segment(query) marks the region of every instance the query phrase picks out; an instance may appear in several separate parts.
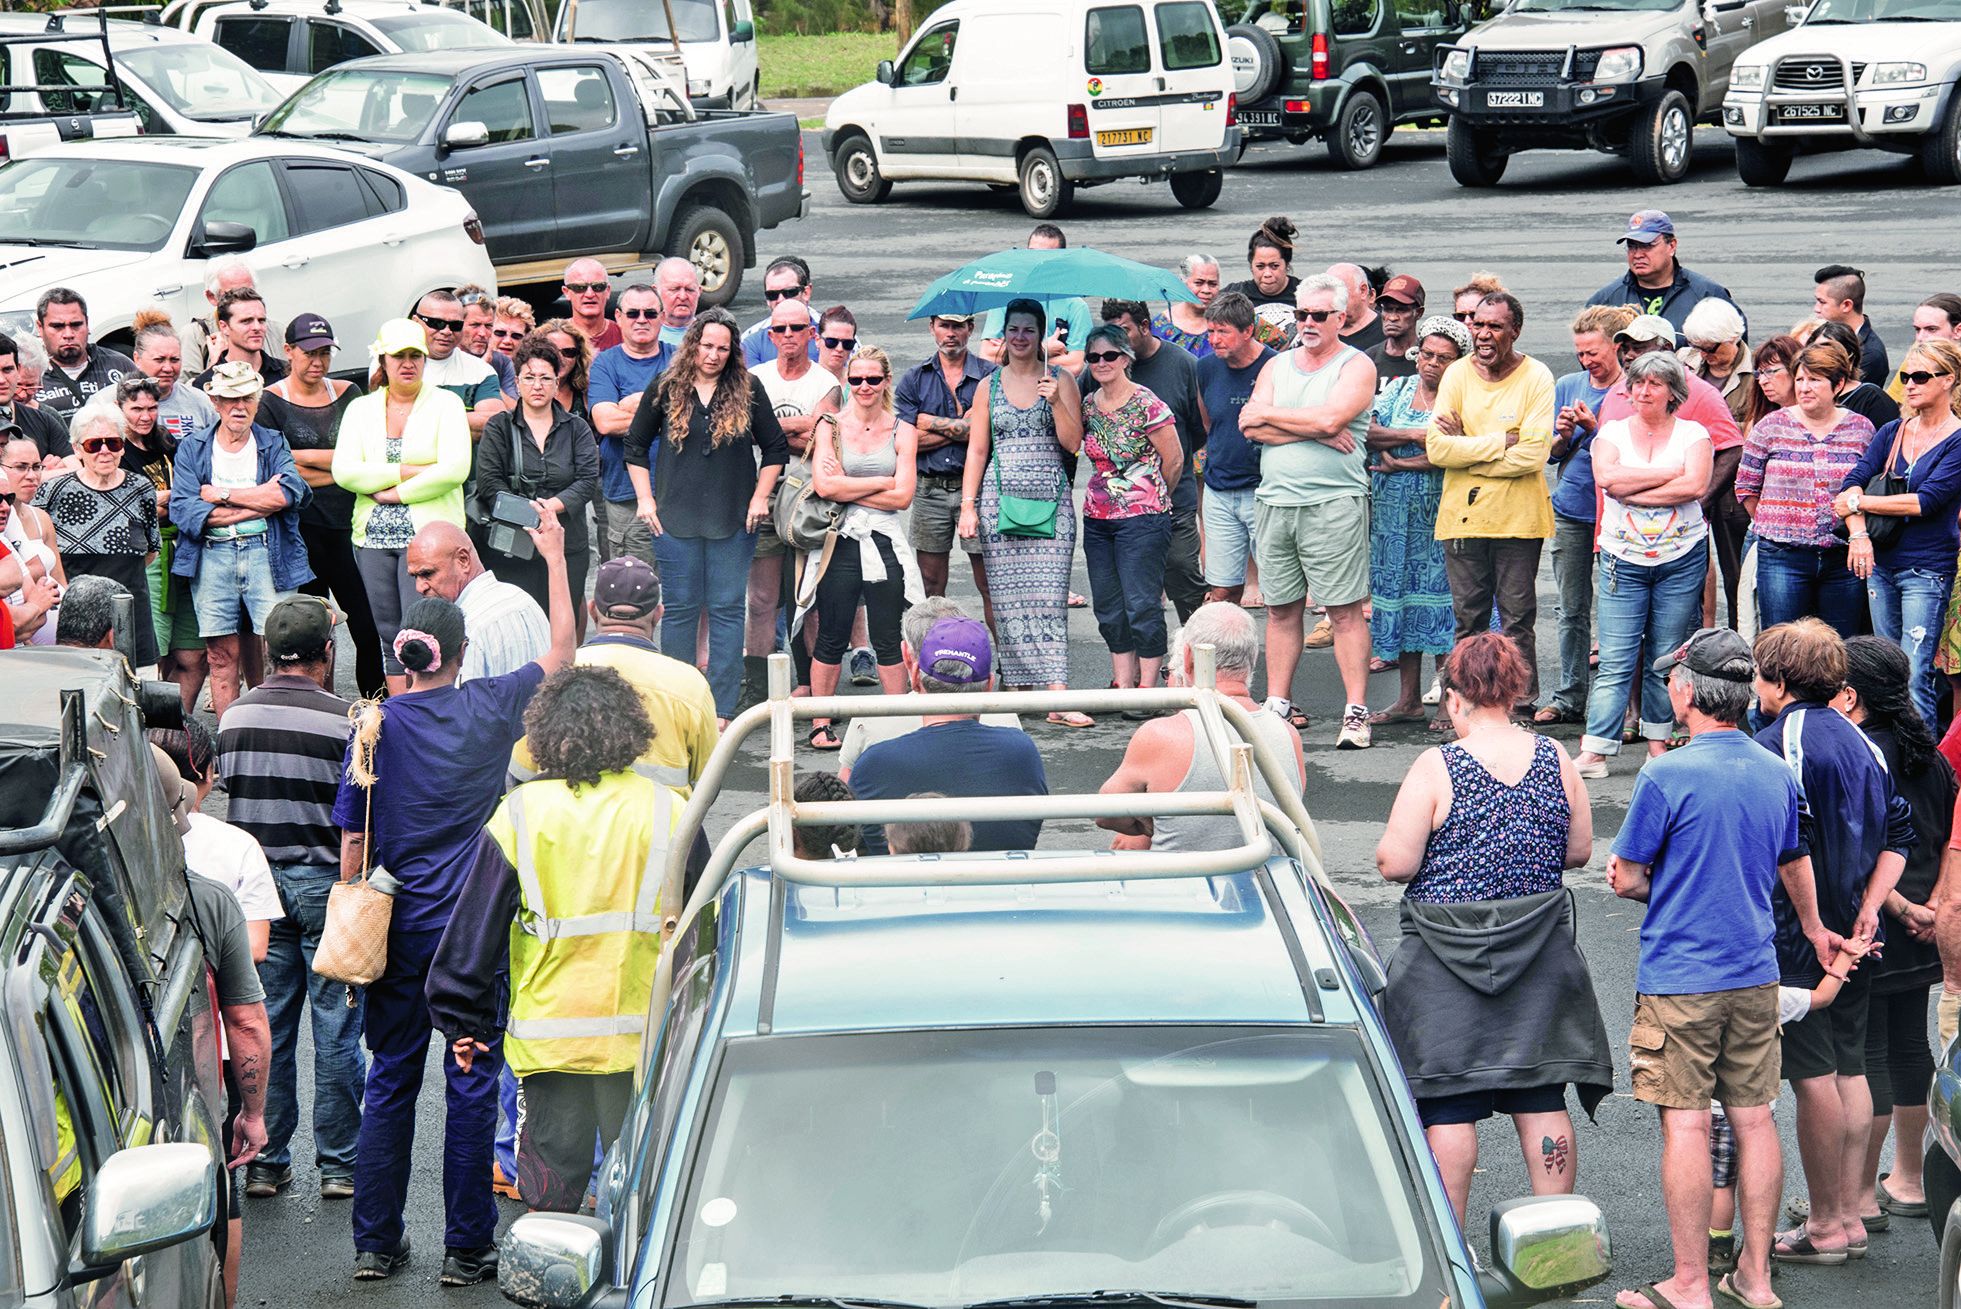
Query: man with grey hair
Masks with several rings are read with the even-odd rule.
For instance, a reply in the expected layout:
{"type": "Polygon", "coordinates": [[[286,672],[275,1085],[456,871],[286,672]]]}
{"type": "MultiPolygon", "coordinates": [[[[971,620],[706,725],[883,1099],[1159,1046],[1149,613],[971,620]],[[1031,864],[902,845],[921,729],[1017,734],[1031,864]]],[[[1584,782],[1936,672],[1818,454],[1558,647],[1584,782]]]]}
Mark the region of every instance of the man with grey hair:
{"type": "MultiPolygon", "coordinates": [[[[196,378],[218,360],[223,344],[217,325],[216,311],[219,300],[227,291],[255,286],[255,274],[243,259],[233,256],[214,261],[208,266],[203,292],[211,310],[205,317],[193,317],[181,335],[183,373],[186,378],[196,378]]],[[[275,341],[283,339],[284,323],[267,316],[265,323],[265,339],[275,341]]]]}
{"type": "MultiPolygon", "coordinates": [[[[1224,789],[1224,772],[1208,746],[1202,746],[1198,712],[1189,709],[1145,723],[1132,737],[1120,766],[1099,790],[1106,794],[1204,792],[1224,789]]],[[[1260,652],[1259,633],[1252,617],[1237,605],[1213,601],[1196,610],[1177,636],[1172,677],[1188,686],[1195,682],[1196,649],[1212,647],[1217,691],[1251,710],[1260,708],[1249,686],[1260,652]]],[[[1118,834],[1112,846],[1117,849],[1208,850],[1229,848],[1241,843],[1235,820],[1227,815],[1147,818],[1099,818],[1097,824],[1118,834]]],[[[1299,735],[1280,717],[1259,712],[1252,717],[1262,746],[1286,762],[1297,780],[1296,793],[1304,786],[1304,761],[1299,735]]],[[[1263,778],[1255,776],[1256,789],[1264,800],[1275,798],[1263,778]]]]}
{"type": "Polygon", "coordinates": [[[56,644],[79,648],[114,649],[114,619],[115,597],[130,594],[118,581],[99,575],[89,574],[75,577],[64,591],[56,628],[56,644]]]}
{"type": "MultiPolygon", "coordinates": [[[[885,829],[886,842],[892,854],[919,854],[955,853],[970,849],[972,845],[972,824],[963,820],[948,819],[935,821],[886,824],[885,829]]],[[[927,800],[948,798],[942,791],[917,792],[909,798],[927,800]]]]}
{"type": "Polygon", "coordinates": [[[1326,608],[1346,701],[1337,748],[1368,748],[1372,737],[1366,700],[1370,636],[1364,612],[1369,598],[1369,481],[1366,440],[1377,371],[1367,357],[1338,337],[1349,291],[1338,278],[1322,273],[1302,280],[1297,292],[1295,348],[1266,363],[1238,420],[1244,437],[1263,447],[1255,513],[1255,549],[1267,608],[1267,707],[1301,730],[1308,722],[1289,697],[1305,639],[1303,620],[1310,594],[1326,608]]]}
{"type": "MultiPolygon", "coordinates": [[[[918,714],[886,717],[853,717],[845,733],[839,754],[839,775],[849,779],[855,761],[871,745],[907,734],[923,725],[918,714]]],[[[929,596],[905,611],[901,624],[902,645],[901,653],[909,682],[918,667],[918,652],[932,626],[942,618],[968,618],[960,604],[944,596],[929,596]]],[[[989,713],[980,715],[978,720],[985,725],[1022,729],[1022,724],[1016,714],[989,713]]]]}
{"type": "Polygon", "coordinates": [[[700,303],[701,287],[699,272],[689,260],[676,256],[661,261],[655,268],[654,282],[663,310],[659,339],[667,347],[676,348],[696,315],[700,303]]]}

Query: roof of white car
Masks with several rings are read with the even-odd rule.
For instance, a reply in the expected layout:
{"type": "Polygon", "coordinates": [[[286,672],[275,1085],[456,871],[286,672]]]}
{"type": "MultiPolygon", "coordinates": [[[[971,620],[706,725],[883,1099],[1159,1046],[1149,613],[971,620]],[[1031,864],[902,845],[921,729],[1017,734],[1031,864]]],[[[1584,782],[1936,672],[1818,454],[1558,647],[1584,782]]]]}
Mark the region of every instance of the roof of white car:
{"type": "MultiPolygon", "coordinates": [[[[0,34],[15,35],[44,33],[72,44],[77,37],[91,38],[100,36],[97,22],[85,15],[67,15],[62,31],[52,32],[48,29],[48,15],[25,13],[0,13],[0,34]]],[[[178,43],[209,44],[205,38],[169,25],[112,19],[107,25],[112,44],[117,48],[150,43],[178,43]]]]}
{"type": "Polygon", "coordinates": [[[401,176],[413,176],[380,161],[355,156],[343,150],[286,139],[172,136],[103,138],[63,143],[37,151],[29,158],[92,158],[186,165],[202,169],[223,166],[254,159],[299,157],[374,167],[401,176]]]}
{"type": "MultiPolygon", "coordinates": [[[[331,14],[325,0],[266,0],[254,6],[251,0],[217,0],[199,5],[199,12],[228,11],[251,8],[253,12],[312,15],[331,14]]],[[[442,10],[450,7],[421,0],[340,0],[337,13],[356,18],[411,12],[442,10]]]]}

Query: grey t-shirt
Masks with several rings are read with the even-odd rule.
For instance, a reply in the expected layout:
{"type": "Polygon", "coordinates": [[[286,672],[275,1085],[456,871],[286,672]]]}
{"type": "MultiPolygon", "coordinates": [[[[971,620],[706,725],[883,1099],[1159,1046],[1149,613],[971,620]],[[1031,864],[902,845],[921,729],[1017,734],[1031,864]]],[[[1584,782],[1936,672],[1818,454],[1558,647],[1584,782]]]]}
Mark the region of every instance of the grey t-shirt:
{"type": "Polygon", "coordinates": [[[223,1007],[261,1003],[266,997],[252,955],[244,914],[234,894],[222,884],[195,873],[187,873],[190,911],[216,979],[218,1002],[223,1007]]]}

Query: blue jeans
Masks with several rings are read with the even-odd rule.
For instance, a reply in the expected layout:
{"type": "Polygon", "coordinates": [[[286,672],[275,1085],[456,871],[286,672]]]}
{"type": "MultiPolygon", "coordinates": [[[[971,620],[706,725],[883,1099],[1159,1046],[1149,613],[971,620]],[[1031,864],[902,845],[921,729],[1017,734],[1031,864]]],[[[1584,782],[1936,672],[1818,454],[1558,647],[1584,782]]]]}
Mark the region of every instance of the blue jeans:
{"type": "Polygon", "coordinates": [[[1871,619],[1875,634],[1899,644],[1909,660],[1911,696],[1931,731],[1938,735],[1939,680],[1932,662],[1939,645],[1953,576],[1918,568],[1892,568],[1876,563],[1867,585],[1871,619]]]}
{"type": "Polygon", "coordinates": [[[1551,555],[1558,598],[1559,679],[1549,705],[1583,717],[1588,700],[1593,626],[1595,561],[1593,545],[1594,522],[1574,519],[1556,513],[1551,555]]]}
{"type": "Polygon", "coordinates": [[[1652,660],[1679,647],[1700,624],[1702,592],[1707,568],[1708,546],[1706,538],[1676,559],[1653,565],[1634,564],[1603,551],[1598,557],[1596,595],[1601,660],[1588,697],[1582,750],[1610,757],[1620,751],[1622,723],[1637,679],[1640,687],[1641,733],[1649,741],[1667,741],[1673,732],[1674,717],[1663,675],[1653,672],[1652,660]]]}
{"type": "Polygon", "coordinates": [[[299,1122],[296,1055],[302,1011],[310,1008],[313,1051],[312,1121],[316,1163],[323,1177],[353,1177],[367,1063],[360,1047],[365,1007],[361,990],[354,990],[355,1004],[347,1004],[349,988],[314,973],[311,967],[323,928],[329,891],[339,880],[339,867],[274,864],[271,870],[286,916],[271,923],[266,958],[258,966],[271,1033],[272,1049],[265,1113],[268,1139],[259,1161],[277,1167],[291,1163],[290,1142],[299,1122]]]}
{"type": "Polygon", "coordinates": [[[201,638],[235,635],[240,629],[242,616],[249,617],[255,632],[261,632],[278,598],[273,580],[268,533],[204,542],[192,583],[192,596],[201,638]]]}
{"type": "Polygon", "coordinates": [[[1757,550],[1757,594],[1761,629],[1815,614],[1845,637],[1861,634],[1867,605],[1862,584],[1846,565],[1846,547],[1842,545],[1822,549],[1790,545],[1759,538],[1757,550]]]}
{"type": "Polygon", "coordinates": [[[669,533],[653,538],[663,586],[666,611],[661,633],[662,653],[692,665],[695,661],[698,624],[704,607],[708,616],[708,679],[719,717],[733,718],[740,695],[743,669],[748,574],[756,545],[755,533],[744,532],[722,539],[679,537],[669,533]]]}
{"type": "MultiPolygon", "coordinates": [[[[372,1062],[367,1083],[356,1170],[352,1225],[356,1251],[393,1252],[402,1242],[418,1104],[433,1031],[425,993],[429,964],[443,935],[442,928],[416,932],[390,932],[386,973],[367,988],[366,1039],[372,1062]]],[[[478,1055],[465,1075],[446,1050],[440,1056],[446,1095],[442,1177],[446,1248],[474,1249],[494,1242],[498,1215],[490,1183],[499,1073],[503,1065],[500,1036],[489,1041],[490,1051],[478,1055]]]]}
{"type": "Polygon", "coordinates": [[[1083,517],[1081,530],[1084,557],[1090,583],[1094,612],[1102,637],[1112,654],[1162,659],[1169,643],[1163,605],[1164,576],[1174,524],[1173,515],[1163,512],[1113,519],[1083,517]]]}

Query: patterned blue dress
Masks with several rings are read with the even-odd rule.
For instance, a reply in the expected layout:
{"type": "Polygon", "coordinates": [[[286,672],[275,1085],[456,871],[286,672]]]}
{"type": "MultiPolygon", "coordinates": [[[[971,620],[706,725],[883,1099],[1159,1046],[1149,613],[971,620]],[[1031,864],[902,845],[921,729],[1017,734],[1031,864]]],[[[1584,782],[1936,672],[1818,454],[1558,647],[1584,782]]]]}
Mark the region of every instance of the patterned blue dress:
{"type": "MultiPolygon", "coordinates": [[[[1371,644],[1374,657],[1393,661],[1403,653],[1447,654],[1454,645],[1455,625],[1442,545],[1434,537],[1444,474],[1435,471],[1371,473],[1372,518],[1370,538],[1371,644]]],[[[1372,417],[1382,426],[1395,429],[1426,427],[1431,413],[1412,407],[1420,380],[1414,375],[1393,380],[1377,398],[1372,417]]],[[[1422,454],[1422,446],[1410,442],[1389,452],[1400,457],[1422,454]]]]}
{"type": "Polygon", "coordinates": [[[982,481],[977,513],[996,627],[996,656],[1007,686],[1043,686],[1068,683],[1067,595],[1077,535],[1073,496],[1063,474],[1063,453],[1057,439],[1053,411],[1046,399],[1020,409],[1007,400],[1000,369],[989,376],[990,461],[982,481]],[[1002,492],[1012,496],[1059,500],[1053,539],[1005,537],[998,532],[999,500],[1002,492]]]}
{"type": "Polygon", "coordinates": [[[1572,810],[1561,780],[1560,747],[1549,738],[1537,736],[1531,764],[1516,786],[1503,785],[1463,746],[1455,741],[1440,747],[1451,783],[1451,808],[1442,826],[1431,834],[1421,867],[1405,893],[1412,902],[1463,903],[1524,897],[1558,889],[1562,885],[1572,810]]]}

